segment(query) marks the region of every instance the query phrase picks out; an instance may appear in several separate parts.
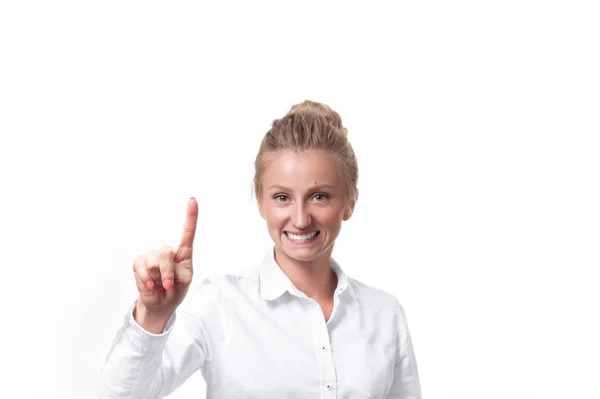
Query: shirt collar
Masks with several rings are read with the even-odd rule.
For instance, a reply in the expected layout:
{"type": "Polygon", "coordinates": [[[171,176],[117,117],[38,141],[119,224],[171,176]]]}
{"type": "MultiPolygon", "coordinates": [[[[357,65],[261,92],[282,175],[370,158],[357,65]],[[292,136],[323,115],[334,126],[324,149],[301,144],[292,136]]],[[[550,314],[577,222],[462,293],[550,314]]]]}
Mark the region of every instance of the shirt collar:
{"type": "MultiPolygon", "coordinates": [[[[275,249],[273,246],[265,255],[258,268],[260,284],[260,292],[263,299],[269,301],[276,299],[287,291],[296,296],[303,297],[307,296],[296,288],[277,263],[275,259],[275,249]]],[[[349,284],[348,278],[339,264],[332,258],[331,261],[331,267],[337,275],[338,281],[335,295],[339,295],[348,290],[353,297],[353,292],[352,288],[349,284]]]]}

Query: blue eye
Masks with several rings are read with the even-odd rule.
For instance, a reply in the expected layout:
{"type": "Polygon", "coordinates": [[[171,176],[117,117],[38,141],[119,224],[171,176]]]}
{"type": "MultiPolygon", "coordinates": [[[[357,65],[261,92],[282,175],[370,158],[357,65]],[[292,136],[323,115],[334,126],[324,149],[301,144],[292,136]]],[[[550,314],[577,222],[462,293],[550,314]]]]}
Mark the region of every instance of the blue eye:
{"type": "Polygon", "coordinates": [[[326,194],[320,193],[319,194],[315,194],[314,198],[318,201],[316,202],[320,202],[324,201],[330,197],[326,194]]]}

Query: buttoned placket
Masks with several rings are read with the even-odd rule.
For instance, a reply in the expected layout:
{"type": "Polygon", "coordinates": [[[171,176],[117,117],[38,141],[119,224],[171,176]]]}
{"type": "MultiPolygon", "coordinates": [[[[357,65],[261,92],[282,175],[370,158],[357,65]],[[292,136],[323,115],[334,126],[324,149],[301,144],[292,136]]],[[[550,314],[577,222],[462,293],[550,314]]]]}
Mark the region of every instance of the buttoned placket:
{"type": "Polygon", "coordinates": [[[317,350],[320,366],[320,390],[322,399],[333,399],[337,398],[337,392],[338,388],[337,381],[337,375],[333,355],[332,346],[330,341],[329,328],[329,324],[334,317],[339,304],[338,294],[344,291],[340,287],[334,295],[334,302],[332,312],[328,321],[326,322],[321,308],[317,302],[309,298],[306,298],[310,301],[312,317],[314,321],[313,326],[314,342],[317,346],[317,350]]]}

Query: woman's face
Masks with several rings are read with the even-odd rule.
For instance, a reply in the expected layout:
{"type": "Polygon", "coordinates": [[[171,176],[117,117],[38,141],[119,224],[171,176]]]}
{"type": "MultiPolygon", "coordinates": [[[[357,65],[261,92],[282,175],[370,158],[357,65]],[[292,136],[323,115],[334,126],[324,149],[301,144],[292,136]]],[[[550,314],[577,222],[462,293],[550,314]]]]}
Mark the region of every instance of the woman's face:
{"type": "Polygon", "coordinates": [[[290,151],[276,156],[266,169],[262,177],[262,193],[258,200],[260,214],[266,221],[270,235],[279,253],[287,257],[300,261],[310,261],[332,252],[334,242],[340,232],[342,221],[350,219],[355,203],[347,197],[344,182],[337,173],[335,163],[331,161],[322,150],[309,150],[301,153],[290,151]]]}

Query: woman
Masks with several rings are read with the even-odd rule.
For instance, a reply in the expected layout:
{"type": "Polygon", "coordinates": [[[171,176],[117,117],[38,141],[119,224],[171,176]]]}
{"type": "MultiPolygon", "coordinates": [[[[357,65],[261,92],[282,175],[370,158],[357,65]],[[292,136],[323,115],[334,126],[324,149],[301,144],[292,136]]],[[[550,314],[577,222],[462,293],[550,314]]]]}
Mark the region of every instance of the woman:
{"type": "Polygon", "coordinates": [[[418,372],[403,309],[396,297],[347,277],[331,255],[343,222],[351,217],[357,198],[358,166],[339,115],[324,104],[306,101],[293,107],[285,117],[275,121],[263,140],[255,162],[255,189],[258,206],[274,244],[258,267],[242,273],[209,278],[193,290],[180,308],[192,280],[192,256],[198,209],[195,199],[190,199],[181,243],[176,250],[166,247],[145,254],[134,262],[134,272],[139,294],[116,337],[101,374],[99,398],[162,398],[180,386],[191,374],[200,369],[207,384],[207,398],[421,398],[418,372]]]}

